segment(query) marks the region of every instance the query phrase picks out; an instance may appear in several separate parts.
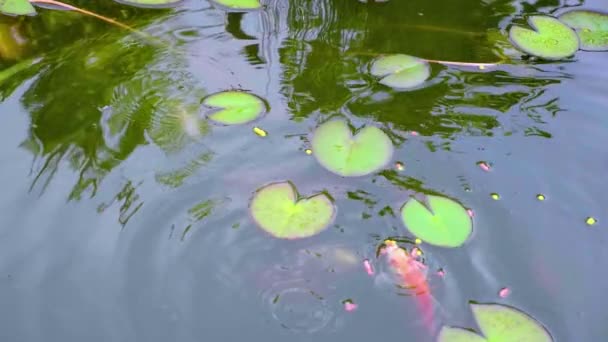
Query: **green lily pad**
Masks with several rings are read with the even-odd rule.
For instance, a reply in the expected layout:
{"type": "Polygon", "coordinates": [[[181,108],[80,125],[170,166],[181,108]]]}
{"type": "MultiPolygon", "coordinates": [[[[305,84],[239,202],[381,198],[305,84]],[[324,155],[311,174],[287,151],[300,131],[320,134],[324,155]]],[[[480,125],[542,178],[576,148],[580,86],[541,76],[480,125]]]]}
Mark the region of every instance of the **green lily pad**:
{"type": "Polygon", "coordinates": [[[515,47],[528,54],[550,60],[556,60],[572,56],[579,48],[579,39],[575,32],[569,27],[557,19],[547,16],[530,16],[528,21],[532,29],[516,26],[512,26],[509,31],[509,36],[512,43],[515,47]]]}
{"type": "Polygon", "coordinates": [[[390,138],[381,130],[374,126],[363,127],[354,137],[345,120],[333,120],[320,125],[313,134],[312,143],[313,153],[317,161],[328,170],[342,176],[363,176],[374,172],[382,168],[391,160],[394,148],[390,138]]]}
{"type": "Polygon", "coordinates": [[[608,51],[608,13],[603,13],[595,11],[585,10],[574,10],[562,14],[559,18],[562,22],[574,29],[580,38],[581,49],[591,51],[608,51]]]}
{"type": "Polygon", "coordinates": [[[220,5],[230,9],[243,10],[253,10],[261,8],[262,6],[259,0],[211,0],[220,5]]]}
{"type": "Polygon", "coordinates": [[[427,61],[412,56],[401,54],[396,54],[381,57],[375,60],[371,67],[371,74],[377,77],[381,77],[380,83],[390,87],[405,89],[415,87],[421,85],[430,75],[430,67],[427,61]]]}
{"type": "Polygon", "coordinates": [[[547,329],[534,319],[526,314],[514,308],[508,306],[497,304],[471,304],[472,311],[478,325],[485,338],[475,334],[468,330],[464,329],[444,326],[439,333],[437,342],[477,342],[481,341],[496,342],[524,341],[531,342],[552,342],[553,339],[547,329]]]}
{"type": "Polygon", "coordinates": [[[184,0],[114,0],[117,2],[140,7],[148,7],[146,8],[152,7],[163,8],[173,6],[183,1],[184,0]]]}
{"type": "Polygon", "coordinates": [[[18,15],[32,15],[36,14],[36,10],[28,0],[0,0],[0,12],[4,13],[4,14],[17,16],[18,15]]]}
{"type": "Polygon", "coordinates": [[[218,109],[207,114],[209,119],[217,123],[228,125],[242,124],[253,121],[266,111],[266,105],[264,101],[257,96],[241,91],[226,91],[210,95],[204,99],[203,104],[218,109]]]}
{"type": "Polygon", "coordinates": [[[417,237],[430,244],[443,247],[458,247],[465,243],[472,232],[472,221],[465,208],[458,203],[450,199],[443,197],[427,195],[428,209],[425,205],[413,198],[408,201],[401,209],[402,220],[408,229],[417,237]]]}
{"type": "Polygon", "coordinates": [[[300,198],[294,185],[290,182],[277,182],[265,186],[257,190],[252,199],[249,207],[252,217],[259,227],[277,238],[292,239],[309,237],[318,234],[329,226],[334,220],[336,209],[332,201],[326,194],[320,193],[307,198],[300,198]]]}

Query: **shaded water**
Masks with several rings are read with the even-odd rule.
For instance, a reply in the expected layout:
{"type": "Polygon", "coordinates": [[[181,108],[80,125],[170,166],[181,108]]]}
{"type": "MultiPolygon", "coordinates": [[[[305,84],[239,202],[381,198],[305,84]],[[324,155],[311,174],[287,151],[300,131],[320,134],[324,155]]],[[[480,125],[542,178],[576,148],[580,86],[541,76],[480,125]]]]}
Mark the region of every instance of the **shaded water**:
{"type": "MultiPolygon", "coordinates": [[[[18,20],[1,17],[2,69],[33,57],[37,63],[0,83],[0,183],[0,338],[7,341],[207,341],[248,339],[274,341],[363,341],[373,338],[432,341],[419,320],[414,297],[400,296],[395,288],[365,274],[360,262],[375,255],[378,244],[387,237],[410,237],[396,214],[409,195],[438,193],[457,199],[475,211],[474,234],[464,248],[452,249],[424,247],[428,265],[446,270],[444,279],[431,278],[437,325],[475,326],[467,304],[470,300],[511,304],[541,321],[558,341],[602,341],[608,334],[608,314],[601,301],[608,279],[600,272],[608,266],[607,232],[604,223],[608,194],[603,176],[608,165],[604,147],[608,143],[607,54],[582,52],[564,62],[534,63],[518,60],[491,69],[432,65],[432,77],[423,88],[408,92],[391,91],[366,75],[369,62],[381,53],[404,53],[429,59],[474,62],[497,62],[501,45],[491,35],[525,13],[562,11],[566,4],[555,1],[523,2],[501,1],[393,1],[381,4],[328,0],[267,1],[265,11],[244,14],[226,13],[201,0],[190,1],[173,10],[143,10],[110,3],[81,5],[120,20],[173,44],[153,46],[124,30],[70,12],[41,10],[37,17],[18,20]],[[353,125],[374,124],[386,130],[397,148],[393,159],[405,163],[405,171],[388,168],[371,176],[349,179],[333,176],[306,153],[310,131],[332,116],[346,117],[353,125]],[[255,227],[246,210],[252,192],[265,183],[286,179],[293,181],[304,196],[326,189],[336,200],[339,211],[334,225],[316,237],[290,242],[273,239],[255,227]],[[232,88],[247,89],[267,100],[272,110],[257,124],[269,133],[265,139],[254,135],[252,125],[217,127],[199,119],[200,100],[207,94],[232,88]],[[349,298],[359,305],[358,310],[345,313],[341,303],[349,298]],[[507,285],[513,293],[501,300],[496,292],[507,285]],[[493,171],[485,174],[475,163],[488,161],[493,171]],[[587,215],[600,221],[594,228],[585,225],[587,215]],[[498,202],[489,198],[492,191],[502,195],[498,202]],[[536,200],[538,192],[546,196],[544,203],[536,200]]],[[[606,3],[598,0],[583,3],[586,8],[599,8],[606,3]]]]}

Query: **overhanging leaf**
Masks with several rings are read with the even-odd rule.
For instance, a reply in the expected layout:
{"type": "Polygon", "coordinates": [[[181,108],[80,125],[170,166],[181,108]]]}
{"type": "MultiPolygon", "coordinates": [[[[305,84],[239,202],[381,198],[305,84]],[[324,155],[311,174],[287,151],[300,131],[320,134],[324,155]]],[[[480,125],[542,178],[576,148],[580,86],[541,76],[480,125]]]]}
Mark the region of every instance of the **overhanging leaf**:
{"type": "Polygon", "coordinates": [[[608,14],[595,11],[583,10],[574,10],[563,14],[559,18],[561,21],[575,30],[580,39],[581,49],[591,51],[608,51],[608,14]]]}
{"type": "Polygon", "coordinates": [[[0,12],[9,15],[16,15],[14,16],[23,15],[33,15],[37,12],[28,0],[0,0],[0,12]]]}
{"type": "Polygon", "coordinates": [[[509,31],[509,36],[514,46],[522,51],[531,55],[550,60],[555,60],[565,58],[573,55],[579,48],[579,39],[575,32],[569,27],[557,19],[547,16],[530,16],[528,21],[532,29],[516,26],[512,26],[509,31]]]}
{"type": "Polygon", "coordinates": [[[430,244],[445,247],[458,247],[465,243],[472,232],[472,221],[465,208],[458,203],[448,198],[431,195],[427,196],[428,208],[414,198],[410,199],[401,209],[402,220],[407,228],[417,237],[430,244]]]}
{"type": "Polygon", "coordinates": [[[336,209],[332,201],[327,195],[320,193],[307,198],[299,199],[294,185],[289,182],[277,182],[265,186],[257,190],[252,199],[249,207],[251,215],[259,227],[277,238],[292,239],[309,237],[317,234],[325,229],[332,223],[335,216],[336,209]]]}
{"type": "Polygon", "coordinates": [[[312,140],[313,153],[317,161],[324,167],[330,171],[342,176],[363,176],[374,172],[385,166],[393,156],[393,146],[389,137],[381,130],[374,126],[368,126],[362,129],[354,136],[344,120],[332,120],[321,125],[315,130],[312,140]]]}

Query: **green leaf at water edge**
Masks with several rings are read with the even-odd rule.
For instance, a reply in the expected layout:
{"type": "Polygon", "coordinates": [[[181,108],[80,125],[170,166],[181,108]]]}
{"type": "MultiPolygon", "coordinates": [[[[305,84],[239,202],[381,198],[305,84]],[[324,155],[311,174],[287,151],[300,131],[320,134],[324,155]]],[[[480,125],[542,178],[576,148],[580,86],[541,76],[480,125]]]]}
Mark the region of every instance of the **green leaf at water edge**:
{"type": "Polygon", "coordinates": [[[28,0],[0,0],[0,12],[9,15],[33,15],[37,12],[28,0]]]}
{"type": "Polygon", "coordinates": [[[591,51],[608,51],[608,13],[604,13],[586,10],[574,10],[563,14],[559,18],[562,22],[574,29],[580,38],[581,49],[591,51]]]}
{"type": "Polygon", "coordinates": [[[245,10],[252,10],[261,8],[262,6],[259,0],[211,0],[214,2],[222,6],[226,7],[230,9],[245,10]]]}
{"type": "Polygon", "coordinates": [[[377,77],[381,77],[380,83],[390,87],[405,89],[415,87],[423,83],[430,75],[430,68],[427,61],[411,56],[402,54],[396,54],[381,57],[375,60],[371,67],[371,74],[377,77]]]}
{"type": "Polygon", "coordinates": [[[437,338],[437,342],[487,342],[487,340],[479,335],[471,331],[461,328],[444,326],[440,331],[437,338]]]}
{"type": "Polygon", "coordinates": [[[322,124],[314,131],[312,141],[313,153],[317,161],[328,170],[342,176],[365,176],[382,168],[391,160],[394,148],[390,139],[383,131],[374,126],[363,127],[354,137],[345,120],[333,120],[322,124]]]}
{"type": "Polygon", "coordinates": [[[536,320],[524,313],[514,308],[498,304],[471,304],[471,308],[481,331],[488,341],[493,342],[525,341],[534,342],[550,342],[554,340],[546,329],[536,320]]]}
{"type": "Polygon", "coordinates": [[[208,114],[208,118],[215,122],[227,125],[232,125],[241,124],[253,121],[266,111],[266,105],[263,100],[256,96],[242,91],[226,91],[210,95],[204,99],[203,104],[209,107],[213,107],[219,109],[208,114]]]}
{"type": "Polygon", "coordinates": [[[534,56],[550,60],[556,60],[572,56],[579,48],[579,39],[575,32],[569,27],[557,19],[547,16],[530,16],[528,21],[532,29],[516,26],[512,26],[509,31],[509,37],[514,46],[526,53],[534,56]]]}
{"type": "Polygon", "coordinates": [[[174,6],[185,0],[114,0],[117,2],[135,6],[142,7],[155,7],[162,8],[174,6]]]}
{"type": "Polygon", "coordinates": [[[332,201],[326,194],[320,193],[307,198],[299,199],[297,191],[291,182],[277,182],[265,186],[256,191],[250,203],[249,209],[254,220],[259,227],[277,238],[292,239],[309,237],[317,234],[327,228],[334,220],[336,209],[332,201]]]}
{"type": "Polygon", "coordinates": [[[428,209],[425,205],[413,198],[408,201],[401,209],[402,220],[409,231],[417,237],[430,244],[443,247],[458,247],[465,243],[472,232],[472,221],[465,208],[458,203],[450,199],[444,197],[427,195],[428,209]]]}

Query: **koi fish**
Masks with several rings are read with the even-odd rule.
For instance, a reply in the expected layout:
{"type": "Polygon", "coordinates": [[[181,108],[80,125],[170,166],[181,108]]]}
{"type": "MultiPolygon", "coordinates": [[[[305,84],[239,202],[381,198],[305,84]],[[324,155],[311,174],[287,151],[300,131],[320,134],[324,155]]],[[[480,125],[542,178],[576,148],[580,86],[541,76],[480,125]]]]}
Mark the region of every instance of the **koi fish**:
{"type": "Polygon", "coordinates": [[[396,242],[392,240],[386,240],[383,252],[386,256],[391,268],[399,278],[402,286],[415,291],[415,296],[418,308],[421,313],[424,323],[432,335],[434,318],[433,311],[433,300],[427,280],[427,268],[424,264],[417,260],[419,250],[415,247],[410,254],[404,249],[398,246],[396,242]]]}

